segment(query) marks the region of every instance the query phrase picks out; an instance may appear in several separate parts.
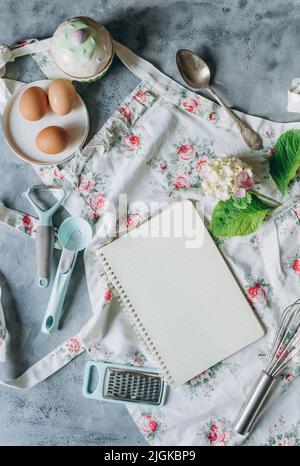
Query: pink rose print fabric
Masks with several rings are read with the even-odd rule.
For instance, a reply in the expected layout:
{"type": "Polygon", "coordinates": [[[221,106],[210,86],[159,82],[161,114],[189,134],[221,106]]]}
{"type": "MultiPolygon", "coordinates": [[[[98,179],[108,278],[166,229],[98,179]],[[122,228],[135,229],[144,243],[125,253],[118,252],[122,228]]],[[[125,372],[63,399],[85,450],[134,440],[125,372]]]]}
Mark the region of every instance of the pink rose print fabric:
{"type": "MultiPolygon", "coordinates": [[[[284,267],[287,273],[290,278],[295,284],[299,282],[300,272],[300,252],[298,249],[296,253],[297,254],[290,255],[286,257],[285,258],[283,262],[284,267]]],[[[299,228],[297,225],[297,229],[299,228]]]]}
{"type": "Polygon", "coordinates": [[[130,122],[133,115],[133,110],[128,106],[124,105],[119,108],[119,112],[130,122]]]}
{"type": "Polygon", "coordinates": [[[210,445],[217,446],[225,446],[229,442],[231,438],[231,434],[228,426],[225,419],[221,419],[216,422],[217,423],[212,423],[209,428],[209,433],[208,431],[207,439],[210,445]]]}
{"type": "Polygon", "coordinates": [[[194,113],[201,107],[200,98],[196,98],[188,97],[187,99],[182,102],[182,106],[189,112],[194,112],[194,113]]]}
{"type": "MultiPolygon", "coordinates": [[[[112,299],[112,291],[95,252],[106,240],[99,235],[110,201],[117,207],[118,196],[126,192],[129,200],[128,211],[118,227],[121,231],[139,225],[149,213],[132,206],[141,201],[148,207],[153,202],[170,202],[187,198],[197,201],[202,201],[201,186],[207,162],[225,153],[234,155],[251,164],[257,181],[256,187],[274,199],[278,194],[269,174],[268,165],[277,137],[287,129],[300,128],[300,123],[280,124],[243,114],[242,118],[262,135],[264,148],[259,152],[252,152],[243,142],[227,116],[215,103],[161,76],[156,69],[147,67],[120,44],[115,43],[116,53],[134,69],[138,75],[141,68],[149,82],[142,81],[129,97],[116,105],[116,110],[89,143],[71,160],[59,167],[35,167],[45,185],[64,185],[70,193],[64,204],[69,214],[86,218],[93,225],[99,236],[95,236],[93,245],[85,251],[84,260],[93,312],[93,330],[85,333],[84,342],[76,337],[69,338],[59,349],[59,359],[67,363],[87,347],[92,358],[144,367],[156,367],[155,361],[128,321],[117,301],[112,299]],[[113,314],[110,304],[113,300],[113,314]]],[[[245,444],[250,445],[300,445],[299,379],[297,371],[291,370],[282,375],[272,406],[264,415],[251,436],[245,440],[234,434],[233,422],[255,377],[260,371],[267,357],[280,314],[286,305],[299,298],[299,240],[300,212],[299,195],[300,177],[289,186],[288,201],[262,225],[257,235],[232,239],[214,238],[254,311],[258,313],[267,332],[262,339],[201,374],[196,375],[189,383],[175,390],[170,389],[166,405],[158,410],[128,404],[128,410],[147,441],[152,445],[188,445],[224,446],[245,444]]],[[[35,220],[28,216],[7,219],[7,213],[0,207],[0,219],[29,236],[34,236],[35,220]]],[[[49,57],[37,54],[43,69],[49,69],[49,57]]],[[[204,212],[208,228],[212,205],[206,203],[204,212]]]]}
{"type": "Polygon", "coordinates": [[[184,144],[180,146],[177,152],[179,159],[184,160],[190,160],[195,153],[196,152],[196,148],[190,144],[184,144]]]}
{"type": "Polygon", "coordinates": [[[66,344],[66,347],[69,353],[77,353],[80,351],[81,347],[80,341],[75,337],[71,337],[66,344]]]}
{"type": "Polygon", "coordinates": [[[147,96],[145,92],[140,91],[136,93],[135,93],[133,97],[134,99],[143,104],[145,104],[147,100],[147,96]]]}
{"type": "Polygon", "coordinates": [[[141,214],[138,212],[129,212],[129,213],[125,221],[126,228],[130,229],[138,227],[141,224],[142,218],[141,214]]]}
{"type": "Polygon", "coordinates": [[[89,200],[89,204],[91,208],[92,209],[97,212],[102,210],[101,209],[104,207],[106,199],[104,194],[102,193],[93,193],[89,200]]]}
{"type": "Polygon", "coordinates": [[[290,425],[286,419],[281,415],[277,423],[270,427],[269,431],[270,433],[265,444],[267,446],[300,446],[300,438],[297,434],[297,425],[290,425]]]}
{"type": "Polygon", "coordinates": [[[143,434],[149,441],[153,441],[155,439],[159,439],[161,434],[165,431],[165,427],[160,417],[159,413],[155,414],[143,412],[141,416],[141,420],[140,421],[139,426],[143,434]]]}
{"type": "Polygon", "coordinates": [[[261,302],[264,302],[266,298],[266,293],[264,289],[261,285],[262,284],[256,284],[248,288],[248,295],[251,302],[255,302],[253,301],[258,300],[261,302]]]}
{"type": "Polygon", "coordinates": [[[300,258],[297,258],[293,263],[292,267],[294,271],[296,274],[300,274],[300,258]]]}
{"type": "Polygon", "coordinates": [[[22,220],[23,226],[26,232],[32,232],[32,231],[34,227],[34,220],[28,215],[24,215],[22,220]]]}
{"type": "Polygon", "coordinates": [[[143,431],[147,434],[151,433],[155,433],[158,427],[158,422],[155,421],[152,417],[148,415],[149,416],[145,416],[143,422],[142,427],[143,431]]]}
{"type": "Polygon", "coordinates": [[[106,302],[109,302],[111,300],[112,296],[112,291],[111,289],[107,289],[104,295],[104,298],[106,302]]]}
{"type": "Polygon", "coordinates": [[[59,355],[62,359],[64,364],[67,363],[73,359],[81,353],[84,349],[81,344],[81,343],[77,337],[70,337],[63,345],[59,346],[57,350],[53,352],[53,356],[55,353],[59,353],[59,355]]]}
{"type": "Polygon", "coordinates": [[[207,159],[203,157],[201,158],[199,158],[195,163],[195,169],[199,174],[201,177],[201,173],[204,172],[205,172],[205,166],[207,162],[207,159]]]}
{"type": "Polygon", "coordinates": [[[87,192],[92,191],[95,187],[96,184],[94,180],[90,179],[91,180],[86,180],[79,185],[79,191],[82,192],[87,192]]]}
{"type": "Polygon", "coordinates": [[[135,356],[137,357],[134,357],[132,361],[133,365],[138,366],[142,366],[144,362],[143,359],[142,360],[139,356],[135,356]]]}
{"type": "Polygon", "coordinates": [[[208,398],[206,399],[211,399],[215,390],[215,384],[218,377],[225,367],[223,362],[221,362],[192,378],[190,381],[185,384],[186,390],[188,390],[190,394],[190,398],[192,401],[195,397],[202,396],[208,398]]]}
{"type": "Polygon", "coordinates": [[[250,287],[248,284],[245,288],[246,293],[248,298],[250,302],[254,307],[257,306],[265,306],[268,304],[268,300],[270,300],[272,296],[272,290],[270,284],[268,283],[263,279],[258,279],[250,282],[250,287]]]}
{"type": "Polygon", "coordinates": [[[123,144],[123,147],[128,151],[133,152],[131,151],[136,151],[139,147],[141,143],[140,138],[139,136],[131,133],[132,134],[127,134],[123,136],[122,140],[123,144]]]}
{"type": "Polygon", "coordinates": [[[291,215],[294,215],[296,219],[297,225],[300,226],[300,209],[294,208],[295,209],[291,209],[291,215]]]}
{"type": "Polygon", "coordinates": [[[182,90],[178,100],[178,104],[188,112],[201,116],[213,123],[216,123],[219,119],[217,112],[214,109],[214,104],[201,96],[197,94],[191,93],[185,90],[182,90]]]}
{"type": "Polygon", "coordinates": [[[180,190],[186,190],[191,188],[196,189],[200,188],[202,179],[205,175],[205,170],[207,161],[216,158],[213,142],[208,140],[202,141],[196,137],[187,137],[188,130],[180,129],[177,136],[179,143],[169,147],[168,158],[161,158],[155,161],[151,160],[147,163],[155,172],[159,172],[163,177],[163,180],[168,182],[170,196],[176,196],[176,192],[180,190]]]}
{"type": "Polygon", "coordinates": [[[146,365],[147,361],[147,359],[146,355],[138,351],[130,351],[127,356],[127,364],[129,364],[135,366],[142,366],[146,365]]]}
{"type": "Polygon", "coordinates": [[[46,166],[45,167],[41,167],[39,170],[39,174],[45,184],[50,186],[51,185],[63,185],[64,183],[64,177],[62,173],[57,166],[46,166]]]}
{"type": "Polygon", "coordinates": [[[38,223],[36,219],[30,215],[24,214],[17,220],[19,220],[15,225],[19,230],[25,233],[30,236],[34,235],[36,231],[38,223]]]}
{"type": "Polygon", "coordinates": [[[173,188],[177,190],[182,189],[187,189],[191,186],[190,185],[186,177],[181,175],[175,178],[173,182],[173,188]]]}

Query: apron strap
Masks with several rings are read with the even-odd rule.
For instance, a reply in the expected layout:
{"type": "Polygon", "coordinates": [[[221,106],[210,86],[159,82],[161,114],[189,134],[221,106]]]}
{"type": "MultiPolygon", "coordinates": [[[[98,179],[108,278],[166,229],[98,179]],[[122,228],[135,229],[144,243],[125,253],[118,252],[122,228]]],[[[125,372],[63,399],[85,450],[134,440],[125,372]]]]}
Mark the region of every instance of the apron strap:
{"type": "Polygon", "coordinates": [[[143,81],[147,82],[152,87],[161,95],[165,97],[175,105],[178,105],[178,95],[184,95],[187,93],[197,96],[197,99],[205,104],[205,108],[207,114],[220,112],[220,106],[214,102],[198,94],[195,94],[187,90],[186,88],[170,78],[160,71],[150,63],[137,55],[128,48],[117,41],[113,40],[115,52],[118,57],[129,70],[143,81]]]}
{"type": "Polygon", "coordinates": [[[161,94],[165,95],[167,91],[170,97],[174,96],[174,103],[176,103],[178,99],[178,91],[182,90],[182,91],[186,90],[184,87],[177,83],[157,69],[153,65],[137,55],[128,48],[115,40],[113,42],[115,52],[118,57],[129,70],[143,81],[147,82],[161,94]]]}
{"type": "Polygon", "coordinates": [[[45,357],[28,369],[16,379],[5,381],[0,381],[0,384],[11,388],[20,389],[28,389],[43,381],[63,367],[73,359],[86,350],[77,336],[73,336],[66,341],[45,357]]]}
{"type": "Polygon", "coordinates": [[[178,86],[184,90],[184,88],[167,76],[161,72],[150,63],[145,60],[137,55],[132,51],[128,48],[120,43],[114,40],[113,43],[115,52],[118,57],[129,70],[143,81],[145,81],[155,88],[160,89],[161,92],[169,89],[178,95],[178,86]]]}
{"type": "Polygon", "coordinates": [[[5,65],[9,62],[14,62],[15,58],[27,55],[36,53],[43,52],[50,49],[51,45],[52,38],[48,38],[40,41],[36,39],[28,39],[20,41],[15,44],[11,46],[4,45],[0,45],[0,77],[4,76],[6,71],[6,67],[5,65]]]}

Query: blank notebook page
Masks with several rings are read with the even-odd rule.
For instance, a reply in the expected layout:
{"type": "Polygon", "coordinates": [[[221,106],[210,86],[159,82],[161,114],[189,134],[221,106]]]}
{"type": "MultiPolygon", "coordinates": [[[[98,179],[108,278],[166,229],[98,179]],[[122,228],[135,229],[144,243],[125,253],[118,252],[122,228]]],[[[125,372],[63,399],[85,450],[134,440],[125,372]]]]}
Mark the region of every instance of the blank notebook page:
{"type": "Polygon", "coordinates": [[[124,306],[135,322],[148,347],[159,364],[170,384],[176,386],[180,385],[263,336],[264,332],[262,327],[224,260],[203,224],[203,222],[190,201],[174,203],[170,208],[153,217],[135,230],[103,247],[99,252],[99,256],[113,283],[123,300],[124,306]],[[192,237],[192,232],[200,233],[203,244],[199,247],[185,247],[189,245],[197,245],[192,237]],[[170,218],[176,219],[171,226],[171,237],[164,237],[166,228],[170,227],[170,218]],[[174,233],[184,225],[184,233],[180,238],[174,233]],[[151,226],[151,236],[145,237],[145,232],[149,232],[151,226]]]}

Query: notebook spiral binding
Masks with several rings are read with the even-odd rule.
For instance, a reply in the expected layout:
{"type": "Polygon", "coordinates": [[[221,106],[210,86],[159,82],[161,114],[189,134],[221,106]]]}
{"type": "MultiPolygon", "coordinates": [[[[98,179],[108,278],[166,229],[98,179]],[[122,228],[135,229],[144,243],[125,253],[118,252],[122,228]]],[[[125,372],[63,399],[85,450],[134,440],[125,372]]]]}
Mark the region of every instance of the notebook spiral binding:
{"type": "Polygon", "coordinates": [[[154,343],[151,339],[137,313],[130,301],[127,295],[125,290],[115,274],[112,269],[104,254],[100,251],[99,253],[102,265],[106,273],[108,280],[113,286],[117,294],[116,295],[118,301],[128,315],[130,319],[133,323],[136,330],[137,335],[142,338],[155,360],[159,365],[162,375],[165,380],[169,385],[173,385],[174,381],[164,362],[157,349],[154,343]]]}

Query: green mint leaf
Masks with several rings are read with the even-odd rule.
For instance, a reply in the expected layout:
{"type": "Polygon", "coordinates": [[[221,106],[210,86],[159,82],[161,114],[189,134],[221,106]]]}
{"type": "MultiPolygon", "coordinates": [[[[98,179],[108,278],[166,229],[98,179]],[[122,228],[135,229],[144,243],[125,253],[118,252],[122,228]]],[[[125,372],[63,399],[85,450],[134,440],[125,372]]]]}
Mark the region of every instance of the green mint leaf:
{"type": "Polygon", "coordinates": [[[211,231],[214,236],[232,237],[233,236],[244,236],[252,233],[256,231],[268,213],[270,213],[274,208],[267,204],[266,204],[254,194],[247,193],[246,198],[234,199],[232,198],[225,201],[220,201],[215,207],[212,214],[211,231]]]}
{"type": "Polygon", "coordinates": [[[275,150],[270,159],[270,173],[280,192],[284,195],[290,182],[296,175],[297,170],[300,168],[300,130],[288,130],[279,137],[275,145],[275,150]]]}

